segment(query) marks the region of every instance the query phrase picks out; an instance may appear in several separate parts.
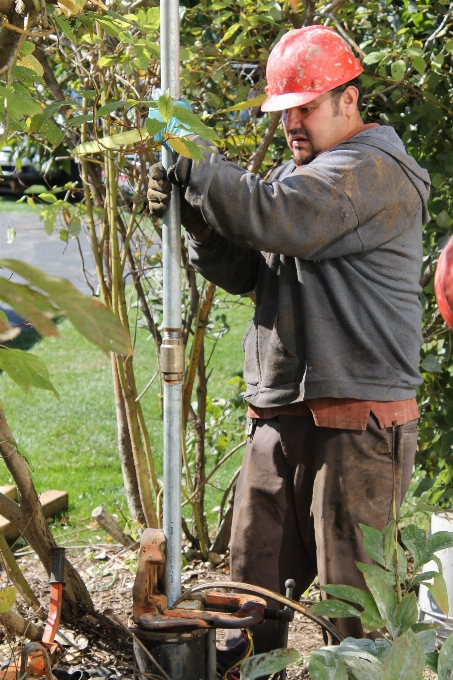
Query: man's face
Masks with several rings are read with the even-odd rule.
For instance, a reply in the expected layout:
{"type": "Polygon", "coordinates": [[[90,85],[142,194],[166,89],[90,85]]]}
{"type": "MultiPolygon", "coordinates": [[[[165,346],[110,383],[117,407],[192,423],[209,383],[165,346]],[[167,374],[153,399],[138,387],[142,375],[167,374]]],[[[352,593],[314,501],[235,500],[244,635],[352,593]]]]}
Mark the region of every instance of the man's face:
{"type": "Polygon", "coordinates": [[[288,145],[293,154],[293,158],[297,166],[305,165],[311,162],[316,155],[336,144],[348,133],[348,121],[344,113],[341,100],[336,104],[332,98],[331,92],[327,92],[305,105],[285,110],[282,115],[284,129],[288,145]]]}

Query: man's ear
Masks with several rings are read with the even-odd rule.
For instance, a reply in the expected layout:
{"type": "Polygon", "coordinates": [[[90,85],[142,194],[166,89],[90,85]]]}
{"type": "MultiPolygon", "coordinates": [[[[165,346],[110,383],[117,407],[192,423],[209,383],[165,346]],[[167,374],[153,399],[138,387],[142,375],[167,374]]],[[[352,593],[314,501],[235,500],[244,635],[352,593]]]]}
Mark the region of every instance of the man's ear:
{"type": "Polygon", "coordinates": [[[347,87],[344,91],[342,95],[343,103],[344,107],[345,115],[352,116],[356,112],[359,95],[357,88],[351,85],[347,87]]]}

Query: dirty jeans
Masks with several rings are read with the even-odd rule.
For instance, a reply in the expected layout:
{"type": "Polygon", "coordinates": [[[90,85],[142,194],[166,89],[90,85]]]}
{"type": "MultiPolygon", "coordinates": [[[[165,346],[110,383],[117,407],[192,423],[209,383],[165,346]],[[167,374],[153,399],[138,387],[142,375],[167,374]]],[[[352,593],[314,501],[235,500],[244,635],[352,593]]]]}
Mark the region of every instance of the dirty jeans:
{"type": "MultiPolygon", "coordinates": [[[[383,530],[390,520],[393,485],[392,446],[392,428],[380,429],[375,417],[370,413],[367,429],[362,431],[317,427],[311,416],[281,416],[266,420],[258,420],[253,440],[248,442],[237,486],[234,505],[231,550],[231,576],[233,580],[259,585],[285,594],[284,580],[291,578],[297,582],[294,597],[297,601],[318,574],[319,584],[344,584],[365,588],[364,578],[354,562],[372,562],[364,550],[360,523],[383,530]]],[[[410,484],[417,440],[417,419],[397,427],[397,457],[400,463],[400,477],[397,503],[398,509],[410,484]]],[[[281,622],[268,621],[253,627],[255,652],[260,653],[281,646],[281,622]]],[[[346,618],[333,621],[345,636],[364,637],[359,618],[346,618]]],[[[236,631],[228,631],[227,647],[235,647],[236,631]]],[[[270,600],[270,606],[282,606],[270,600]]]]}

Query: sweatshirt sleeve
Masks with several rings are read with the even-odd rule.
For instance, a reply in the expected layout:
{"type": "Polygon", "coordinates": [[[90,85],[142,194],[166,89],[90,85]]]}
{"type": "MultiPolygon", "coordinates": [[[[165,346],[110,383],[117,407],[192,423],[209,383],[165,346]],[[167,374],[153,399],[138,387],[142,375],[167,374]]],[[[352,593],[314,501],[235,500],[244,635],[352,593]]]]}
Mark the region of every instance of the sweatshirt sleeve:
{"type": "Polygon", "coordinates": [[[282,180],[267,182],[217,154],[208,156],[205,160],[193,165],[185,196],[189,203],[201,211],[204,219],[217,233],[229,241],[257,250],[307,259],[311,259],[318,251],[342,239],[346,253],[363,249],[355,231],[358,224],[358,220],[350,200],[334,180],[313,168],[299,170],[282,180]]]}
{"type": "Polygon", "coordinates": [[[186,231],[186,239],[188,247],[190,261],[194,267],[203,277],[232,294],[245,294],[255,289],[257,282],[260,255],[259,251],[230,242],[215,232],[209,240],[199,243],[186,231]]]}

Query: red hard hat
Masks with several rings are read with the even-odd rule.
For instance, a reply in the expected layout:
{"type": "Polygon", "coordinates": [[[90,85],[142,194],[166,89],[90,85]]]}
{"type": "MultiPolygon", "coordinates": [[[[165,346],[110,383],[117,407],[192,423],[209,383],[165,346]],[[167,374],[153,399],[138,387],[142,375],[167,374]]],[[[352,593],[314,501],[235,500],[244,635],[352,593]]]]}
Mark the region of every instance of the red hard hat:
{"type": "Polygon", "coordinates": [[[358,76],[363,70],[359,60],[355,57],[350,47],[334,30],[324,26],[310,26],[292,30],[283,36],[271,52],[268,60],[266,72],[267,84],[266,91],[268,96],[261,108],[264,112],[279,111],[298,106],[302,106],[328,91],[358,76]]]}
{"type": "Polygon", "coordinates": [[[434,284],[436,299],[440,312],[444,320],[451,329],[453,329],[453,241],[451,238],[441,253],[435,273],[434,284]]]}

